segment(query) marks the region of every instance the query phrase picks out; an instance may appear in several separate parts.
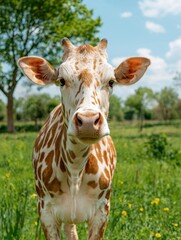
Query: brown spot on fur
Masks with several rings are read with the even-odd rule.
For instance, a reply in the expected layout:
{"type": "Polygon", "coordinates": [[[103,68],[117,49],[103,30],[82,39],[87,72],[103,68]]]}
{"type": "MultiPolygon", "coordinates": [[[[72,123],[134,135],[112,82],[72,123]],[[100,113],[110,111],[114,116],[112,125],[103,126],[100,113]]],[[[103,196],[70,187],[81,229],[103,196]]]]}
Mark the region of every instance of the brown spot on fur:
{"type": "Polygon", "coordinates": [[[93,69],[95,70],[96,69],[96,65],[97,61],[95,57],[93,64],[93,69]]]}
{"type": "Polygon", "coordinates": [[[98,200],[99,199],[103,196],[104,192],[103,190],[98,196],[98,200]]]}
{"type": "Polygon", "coordinates": [[[70,138],[71,143],[75,145],[78,143],[73,139],[70,138]]]}
{"type": "Polygon", "coordinates": [[[96,188],[98,184],[94,181],[90,181],[86,184],[89,186],[93,188],[96,188]]]}
{"type": "Polygon", "coordinates": [[[69,150],[70,157],[73,159],[77,158],[76,157],[75,153],[73,151],[69,150]]]}
{"type": "Polygon", "coordinates": [[[103,139],[102,137],[102,142],[105,147],[106,144],[104,137],[103,139]]]}
{"type": "Polygon", "coordinates": [[[82,98],[79,104],[80,105],[83,103],[85,98],[82,98]]]}
{"type": "Polygon", "coordinates": [[[78,54],[83,54],[95,52],[95,48],[92,46],[88,44],[85,44],[80,46],[76,49],[78,54]]]}
{"type": "Polygon", "coordinates": [[[60,168],[62,172],[65,172],[66,170],[63,160],[61,158],[60,164],[60,168]]]}
{"type": "Polygon", "coordinates": [[[108,164],[107,152],[105,150],[103,153],[103,157],[106,164],[107,166],[108,164]]]}
{"type": "Polygon", "coordinates": [[[78,71],[79,70],[78,63],[77,61],[75,64],[75,69],[78,71]]]}
{"type": "Polygon", "coordinates": [[[104,172],[107,178],[110,179],[110,175],[108,170],[105,168],[104,172]]]}
{"type": "Polygon", "coordinates": [[[47,144],[51,138],[51,134],[50,136],[51,132],[51,127],[49,130],[48,128],[48,132],[47,130],[45,137],[46,136],[44,139],[44,142],[43,147],[46,147],[47,145],[47,144]]]}
{"type": "Polygon", "coordinates": [[[96,155],[98,160],[102,163],[103,162],[102,155],[101,147],[99,143],[98,143],[96,144],[95,145],[96,155]]]}
{"type": "Polygon", "coordinates": [[[109,189],[106,194],[105,198],[108,200],[110,199],[111,189],[109,189]]]}
{"type": "Polygon", "coordinates": [[[57,191],[60,195],[64,192],[61,190],[61,184],[56,177],[55,179],[54,177],[53,182],[52,180],[50,184],[49,182],[46,186],[47,190],[52,192],[57,193],[57,191]]]}
{"type": "Polygon", "coordinates": [[[45,201],[41,200],[41,204],[42,210],[44,207],[44,202],[45,201]]]}
{"type": "Polygon", "coordinates": [[[88,69],[84,69],[80,74],[78,78],[80,78],[78,79],[82,81],[89,87],[93,80],[93,76],[89,71],[88,69]]]}
{"type": "Polygon", "coordinates": [[[42,175],[44,184],[46,185],[48,184],[53,172],[52,166],[52,162],[54,154],[54,153],[53,149],[47,156],[45,160],[47,166],[44,170],[42,175]]]}
{"type": "Polygon", "coordinates": [[[105,178],[104,174],[102,173],[99,179],[99,186],[101,190],[104,189],[108,188],[109,184],[109,180],[105,178]]]}
{"type": "Polygon", "coordinates": [[[42,189],[38,186],[36,184],[36,191],[39,197],[42,198],[44,197],[44,193],[42,189]]]}
{"type": "Polygon", "coordinates": [[[37,174],[38,174],[39,179],[41,179],[41,175],[42,163],[38,168],[37,174]]]}
{"type": "Polygon", "coordinates": [[[107,222],[107,221],[103,223],[99,231],[99,239],[101,240],[103,236],[107,222]]]}
{"type": "Polygon", "coordinates": [[[86,150],[82,156],[84,158],[88,155],[89,151],[89,148],[87,151],[86,150]]]}
{"type": "Polygon", "coordinates": [[[41,204],[39,200],[38,203],[37,207],[39,216],[41,216],[41,210],[40,212],[41,205],[40,207],[41,204]]]}
{"type": "Polygon", "coordinates": [[[82,81],[77,92],[75,96],[75,99],[77,97],[81,90],[83,82],[82,81]]]}
{"type": "Polygon", "coordinates": [[[97,160],[93,154],[91,154],[85,168],[85,172],[88,174],[97,174],[98,170],[98,165],[97,160]]]}
{"type": "Polygon", "coordinates": [[[67,154],[67,158],[70,163],[73,163],[72,159],[68,151],[67,154]]]}
{"type": "Polygon", "coordinates": [[[52,130],[51,134],[51,138],[50,136],[47,146],[49,149],[52,144],[53,138],[55,137],[55,133],[56,133],[59,122],[56,122],[52,127],[51,125],[51,130],[52,130]]]}
{"type": "Polygon", "coordinates": [[[39,157],[39,162],[42,162],[44,160],[45,154],[46,153],[42,152],[41,153],[39,157]]]}
{"type": "Polygon", "coordinates": [[[47,165],[47,166],[51,165],[54,155],[54,151],[53,150],[49,152],[45,160],[45,161],[47,165]]]}
{"type": "Polygon", "coordinates": [[[37,164],[38,164],[37,160],[34,159],[33,164],[35,171],[36,173],[37,168],[37,164]]]}
{"type": "Polygon", "coordinates": [[[62,149],[62,157],[64,162],[67,162],[66,155],[65,157],[64,149],[62,149]]]}

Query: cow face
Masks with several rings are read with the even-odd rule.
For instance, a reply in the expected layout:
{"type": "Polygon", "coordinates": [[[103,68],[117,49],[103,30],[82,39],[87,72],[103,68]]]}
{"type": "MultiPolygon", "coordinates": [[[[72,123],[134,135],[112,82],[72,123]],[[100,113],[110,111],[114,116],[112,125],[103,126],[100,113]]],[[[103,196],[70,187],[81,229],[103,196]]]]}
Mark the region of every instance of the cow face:
{"type": "Polygon", "coordinates": [[[109,105],[109,100],[112,89],[116,84],[130,85],[138,81],[143,75],[150,63],[149,59],[141,57],[130,58],[122,62],[115,70],[107,61],[107,54],[106,52],[107,42],[104,38],[96,47],[86,44],[76,47],[66,38],[63,38],[62,43],[64,49],[63,62],[57,70],[52,67],[45,59],[38,57],[24,57],[19,59],[18,64],[26,76],[35,83],[41,85],[45,85],[53,82],[60,86],[64,119],[65,124],[67,128],[67,132],[70,137],[78,139],[81,143],[88,144],[95,143],[104,136],[109,134],[109,130],[107,121],[109,105]]]}

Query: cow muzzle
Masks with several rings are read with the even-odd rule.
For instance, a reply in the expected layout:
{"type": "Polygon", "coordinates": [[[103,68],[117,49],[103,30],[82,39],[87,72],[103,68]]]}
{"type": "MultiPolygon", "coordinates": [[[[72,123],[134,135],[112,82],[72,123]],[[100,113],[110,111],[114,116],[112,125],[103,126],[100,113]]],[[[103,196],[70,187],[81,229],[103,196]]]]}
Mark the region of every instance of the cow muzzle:
{"type": "Polygon", "coordinates": [[[92,110],[81,110],[83,111],[78,111],[74,114],[72,124],[73,125],[72,130],[69,135],[73,135],[77,138],[78,138],[80,142],[86,143],[88,144],[95,143],[101,139],[104,136],[109,134],[109,130],[107,122],[101,112],[92,110]]]}

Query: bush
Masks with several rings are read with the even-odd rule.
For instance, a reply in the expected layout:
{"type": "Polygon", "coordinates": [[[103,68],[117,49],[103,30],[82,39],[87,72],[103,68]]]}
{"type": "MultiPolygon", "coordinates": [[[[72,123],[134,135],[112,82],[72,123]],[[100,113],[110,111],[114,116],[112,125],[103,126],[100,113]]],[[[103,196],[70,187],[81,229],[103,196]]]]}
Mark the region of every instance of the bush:
{"type": "Polygon", "coordinates": [[[159,134],[152,134],[148,137],[148,141],[145,143],[146,151],[148,157],[155,158],[161,160],[178,160],[177,163],[177,164],[181,164],[179,162],[179,157],[180,153],[178,149],[174,149],[172,145],[168,142],[168,139],[166,135],[161,133],[159,134]]]}

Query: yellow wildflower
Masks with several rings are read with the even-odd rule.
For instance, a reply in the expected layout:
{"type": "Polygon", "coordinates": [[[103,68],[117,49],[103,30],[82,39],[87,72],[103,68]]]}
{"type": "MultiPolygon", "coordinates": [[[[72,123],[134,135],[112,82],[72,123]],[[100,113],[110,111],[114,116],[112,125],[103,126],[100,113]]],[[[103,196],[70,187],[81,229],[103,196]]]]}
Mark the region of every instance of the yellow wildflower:
{"type": "Polygon", "coordinates": [[[37,196],[37,194],[33,193],[31,196],[31,198],[36,198],[37,196]]]}
{"type": "Polygon", "coordinates": [[[155,237],[157,238],[161,238],[161,234],[159,233],[155,233],[155,237]]]}
{"type": "Polygon", "coordinates": [[[143,212],[144,210],[144,208],[142,206],[140,209],[140,212],[143,212]]]}
{"type": "Polygon", "coordinates": [[[37,220],[36,222],[35,220],[34,225],[37,226],[38,224],[37,220]]]}
{"type": "Polygon", "coordinates": [[[151,205],[158,205],[160,202],[160,198],[156,198],[151,201],[151,205]]]}
{"type": "Polygon", "coordinates": [[[130,209],[132,208],[132,204],[129,203],[128,206],[129,210],[130,209]]]}
{"type": "Polygon", "coordinates": [[[170,208],[166,207],[162,209],[164,210],[162,211],[168,212],[170,210],[168,209],[170,208]]]}
{"type": "Polygon", "coordinates": [[[173,223],[171,224],[175,227],[178,227],[178,223],[173,223]]]}
{"type": "Polygon", "coordinates": [[[122,214],[125,218],[127,215],[127,211],[123,210],[122,213],[122,214]]]}
{"type": "Polygon", "coordinates": [[[8,179],[9,178],[11,174],[10,173],[6,173],[5,175],[8,179]]]}

